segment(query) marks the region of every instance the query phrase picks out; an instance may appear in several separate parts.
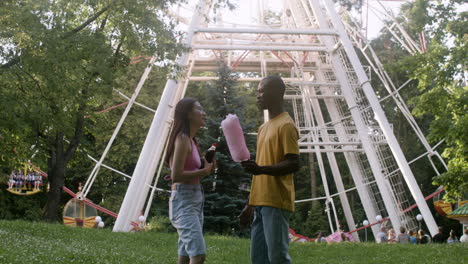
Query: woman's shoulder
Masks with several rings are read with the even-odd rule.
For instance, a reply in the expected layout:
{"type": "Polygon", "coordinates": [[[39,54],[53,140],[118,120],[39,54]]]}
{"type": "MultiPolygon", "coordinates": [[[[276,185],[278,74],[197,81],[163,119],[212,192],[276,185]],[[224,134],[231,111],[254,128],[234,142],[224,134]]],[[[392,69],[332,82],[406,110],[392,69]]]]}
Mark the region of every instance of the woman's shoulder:
{"type": "Polygon", "coordinates": [[[176,136],[175,140],[175,144],[180,146],[188,148],[190,151],[192,147],[192,141],[190,137],[184,134],[180,133],[176,136]]]}

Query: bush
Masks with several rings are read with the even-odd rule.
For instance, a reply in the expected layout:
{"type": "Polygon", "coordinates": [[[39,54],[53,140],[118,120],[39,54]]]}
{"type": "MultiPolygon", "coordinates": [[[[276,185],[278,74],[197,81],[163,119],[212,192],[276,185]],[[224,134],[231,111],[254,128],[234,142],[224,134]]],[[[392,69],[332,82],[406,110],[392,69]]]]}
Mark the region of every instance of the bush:
{"type": "Polygon", "coordinates": [[[172,225],[169,218],[166,216],[156,216],[152,218],[151,218],[146,227],[145,230],[149,231],[162,232],[174,232],[176,231],[174,227],[172,225]]]}

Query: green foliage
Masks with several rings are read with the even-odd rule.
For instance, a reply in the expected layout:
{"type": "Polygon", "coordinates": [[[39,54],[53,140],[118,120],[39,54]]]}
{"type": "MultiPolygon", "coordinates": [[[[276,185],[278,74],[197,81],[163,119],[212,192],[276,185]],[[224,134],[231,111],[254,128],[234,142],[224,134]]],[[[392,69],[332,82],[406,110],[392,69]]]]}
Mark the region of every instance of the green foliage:
{"type": "Polygon", "coordinates": [[[45,199],[45,195],[42,193],[37,194],[33,196],[22,196],[13,194],[5,190],[7,188],[1,183],[0,196],[0,208],[2,208],[0,211],[0,219],[5,219],[9,220],[18,219],[22,219],[28,221],[40,221],[42,217],[42,212],[41,203],[43,203],[45,199]]]}
{"type": "Polygon", "coordinates": [[[408,19],[407,27],[413,32],[419,32],[423,31],[424,27],[430,23],[431,23],[431,18],[429,14],[429,10],[430,2],[423,0],[419,0],[410,4],[402,5],[402,12],[407,14],[408,19]]]}
{"type": "Polygon", "coordinates": [[[413,112],[417,116],[428,116],[433,119],[430,125],[430,131],[429,138],[433,143],[445,139],[445,148],[442,154],[448,161],[448,172],[434,178],[434,184],[441,185],[447,190],[446,199],[456,200],[463,197],[468,191],[468,135],[466,131],[468,124],[468,92],[466,74],[468,67],[466,56],[468,52],[467,42],[468,12],[463,12],[454,17],[455,2],[447,5],[439,4],[433,7],[434,17],[438,23],[429,33],[433,36],[427,52],[419,56],[417,66],[413,72],[413,78],[418,80],[418,88],[423,93],[412,101],[417,105],[413,112]]]}
{"type": "MultiPolygon", "coordinates": [[[[254,130],[254,123],[257,119],[250,119],[246,117],[249,101],[246,97],[254,98],[252,93],[255,91],[250,88],[244,87],[236,83],[237,76],[231,72],[229,68],[224,62],[220,62],[219,68],[216,74],[219,78],[218,80],[210,83],[203,87],[199,87],[195,85],[189,86],[187,96],[193,97],[199,100],[208,116],[207,127],[206,131],[200,131],[199,142],[202,147],[202,151],[208,149],[212,143],[217,143],[217,152],[216,156],[217,166],[217,172],[203,179],[202,183],[205,191],[205,222],[204,226],[206,231],[227,234],[237,232],[238,226],[237,216],[246,203],[247,193],[238,188],[243,183],[250,184],[251,176],[245,173],[240,164],[236,163],[232,161],[226,141],[220,127],[221,121],[230,113],[235,113],[239,117],[245,133],[254,130]]],[[[250,150],[255,148],[254,138],[246,135],[247,143],[250,150]]]]}
{"type": "Polygon", "coordinates": [[[347,8],[348,10],[353,9],[361,10],[362,9],[363,1],[361,0],[337,0],[338,3],[343,6],[347,8]]]}
{"type": "MultiPolygon", "coordinates": [[[[386,31],[371,42],[372,46],[380,60],[384,65],[385,69],[396,86],[399,87],[413,77],[413,71],[419,67],[419,57],[410,55],[393,36],[390,32],[386,31]]],[[[393,127],[393,131],[407,159],[412,160],[418,157],[423,153],[427,151],[421,143],[409,123],[398,108],[392,99],[388,99],[380,103],[387,117],[393,127]]],[[[436,175],[432,167],[427,158],[422,158],[411,164],[411,168],[421,189],[424,194],[430,194],[438,187],[432,186],[432,177],[436,175]]],[[[399,94],[406,103],[410,111],[415,108],[415,99],[423,93],[418,88],[418,82],[412,81],[399,91],[399,94]]],[[[403,21],[403,25],[414,40],[418,38],[417,30],[412,29],[413,18],[417,20],[417,17],[409,16],[406,11],[407,5],[403,5],[401,14],[399,15],[398,20],[403,21]]],[[[376,74],[372,73],[371,83],[379,99],[389,94],[376,74]]],[[[429,126],[432,119],[427,116],[420,116],[415,119],[425,136],[428,134],[429,126]]],[[[359,219],[356,213],[361,210],[352,209],[356,219],[360,222],[366,218],[363,214],[359,219]]]]}
{"type": "MultiPolygon", "coordinates": [[[[57,225],[19,221],[0,221],[0,240],[4,242],[0,248],[0,262],[5,263],[90,263],[155,263],[162,264],[177,263],[177,233],[154,232],[116,233],[107,228],[101,229],[90,229],[72,228],[61,225],[57,225]]],[[[319,263],[346,263],[353,264],[380,263],[384,264],[403,263],[423,263],[426,259],[434,263],[468,263],[468,258],[466,254],[466,244],[462,243],[454,244],[429,244],[425,245],[358,243],[318,244],[312,243],[291,243],[289,252],[294,263],[300,264],[319,263]]],[[[207,263],[219,263],[228,264],[249,263],[250,240],[223,236],[213,236],[209,235],[205,237],[207,248],[207,263]]]]}
{"type": "Polygon", "coordinates": [[[325,234],[329,234],[330,230],[326,214],[323,207],[320,203],[315,204],[312,207],[308,204],[300,203],[302,204],[296,204],[296,211],[292,215],[290,221],[290,227],[295,230],[296,233],[306,236],[310,238],[315,238],[318,232],[324,232],[325,234]]]}
{"type": "MultiPolygon", "coordinates": [[[[176,1],[151,1],[147,0],[132,2],[116,0],[110,1],[69,1],[28,0],[19,2],[2,0],[0,11],[0,67],[0,111],[2,115],[0,122],[0,169],[6,174],[19,162],[30,158],[33,153],[31,146],[37,151],[32,162],[48,172],[51,185],[47,213],[49,221],[56,217],[60,199],[60,190],[63,184],[70,183],[76,188],[77,182],[82,181],[88,171],[73,168],[69,171],[79,175],[67,175],[66,167],[79,166],[89,169],[89,163],[82,163],[86,154],[102,153],[101,145],[110,133],[110,126],[105,126],[105,117],[98,117],[95,112],[113,105],[112,89],[117,88],[130,95],[142,70],[134,71],[135,67],[129,66],[130,58],[140,55],[149,56],[156,54],[159,62],[172,61],[181,49],[175,42],[178,36],[173,30],[173,25],[163,10],[176,1]],[[74,157],[77,150],[81,157],[74,157]]],[[[135,144],[128,147],[141,149],[141,134],[134,131],[145,126],[126,127],[125,135],[135,144]]],[[[123,178],[108,173],[100,188],[109,188],[123,178]]],[[[126,173],[132,171],[132,161],[124,164],[126,173]]],[[[119,145],[118,149],[125,153],[136,153],[119,145]]],[[[153,79],[165,78],[166,71],[157,71],[163,75],[153,79]]],[[[150,87],[159,89],[162,85],[158,82],[150,87]]],[[[135,125],[149,122],[139,118],[135,125]]],[[[104,190],[103,196],[95,198],[109,200],[104,190]]],[[[150,105],[156,105],[157,98],[153,97],[150,105]]],[[[119,158],[111,157],[118,163],[119,158]]]]}
{"type": "Polygon", "coordinates": [[[329,230],[328,225],[328,221],[325,215],[324,209],[323,209],[322,205],[318,204],[313,207],[312,208],[308,213],[307,219],[305,223],[305,229],[310,231],[307,233],[312,234],[322,231],[326,234],[328,233],[327,231],[329,230]]]}
{"type": "MultiPolygon", "coordinates": [[[[401,12],[398,18],[413,39],[418,39],[418,33],[423,32],[428,40],[428,51],[421,55],[409,56],[391,34],[387,32],[382,34],[376,39],[371,42],[390,77],[398,87],[408,79],[416,79],[399,92],[405,102],[409,102],[409,106],[416,118],[419,125],[428,138],[432,145],[444,139],[445,143],[438,148],[444,148],[443,155],[448,161],[449,171],[438,177],[431,178],[436,175],[427,159],[417,161],[411,166],[424,193],[430,193],[436,188],[430,184],[442,185],[449,190],[446,198],[457,199],[467,192],[467,175],[466,158],[467,154],[466,117],[467,93],[465,72],[467,67],[466,62],[466,13],[456,14],[456,6],[464,1],[437,2],[420,0],[402,5],[401,12]]],[[[408,160],[415,158],[427,150],[420,144],[407,144],[411,142],[419,142],[413,133],[408,133],[411,129],[403,117],[391,102],[388,100],[382,105],[389,120],[393,124],[394,132],[408,160]]],[[[388,94],[377,80],[376,76],[372,76],[372,84],[379,98],[388,94]]],[[[446,170],[436,161],[437,168],[442,172],[446,170]]]]}
{"type": "Polygon", "coordinates": [[[174,227],[172,225],[168,216],[156,216],[152,218],[151,218],[146,227],[145,230],[149,231],[160,232],[174,232],[176,231],[174,227]]]}
{"type": "MultiPolygon", "coordinates": [[[[290,217],[290,227],[297,233],[309,237],[314,237],[316,233],[320,231],[329,230],[329,226],[327,221],[327,217],[322,207],[319,205],[323,201],[317,201],[313,202],[304,202],[295,204],[295,210],[290,217]],[[313,214],[313,219],[311,216],[313,214]]],[[[300,170],[295,173],[294,178],[296,200],[307,199],[312,197],[311,186],[311,170],[315,170],[316,175],[319,175],[318,167],[310,168],[309,159],[309,154],[304,154],[300,156],[300,164],[301,166],[300,170]]],[[[320,179],[316,182],[318,194],[315,194],[319,197],[323,197],[323,186],[320,179]]]]}

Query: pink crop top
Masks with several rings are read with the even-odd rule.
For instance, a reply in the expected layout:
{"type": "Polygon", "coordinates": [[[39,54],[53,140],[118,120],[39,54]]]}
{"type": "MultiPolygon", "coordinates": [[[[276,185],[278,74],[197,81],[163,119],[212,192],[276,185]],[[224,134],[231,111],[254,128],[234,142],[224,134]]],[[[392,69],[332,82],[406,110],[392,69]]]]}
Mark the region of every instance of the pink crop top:
{"type": "MultiPolygon", "coordinates": [[[[201,161],[199,153],[197,146],[193,140],[191,140],[192,146],[192,151],[186,158],[184,166],[184,171],[194,171],[200,169],[201,165],[201,161]]],[[[199,178],[195,178],[191,180],[183,183],[190,184],[199,184],[200,182],[199,178]]],[[[172,161],[171,163],[171,170],[172,168],[172,161]]]]}

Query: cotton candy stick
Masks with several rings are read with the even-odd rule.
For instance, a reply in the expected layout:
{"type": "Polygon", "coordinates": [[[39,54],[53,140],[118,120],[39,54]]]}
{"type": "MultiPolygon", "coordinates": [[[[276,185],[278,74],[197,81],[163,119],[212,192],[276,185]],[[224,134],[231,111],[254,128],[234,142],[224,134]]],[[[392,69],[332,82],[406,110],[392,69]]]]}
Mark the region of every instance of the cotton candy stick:
{"type": "Polygon", "coordinates": [[[230,153],[232,158],[235,162],[239,162],[250,159],[250,154],[247,148],[242,128],[238,118],[236,114],[230,114],[221,122],[221,126],[227,142],[230,153]]]}

